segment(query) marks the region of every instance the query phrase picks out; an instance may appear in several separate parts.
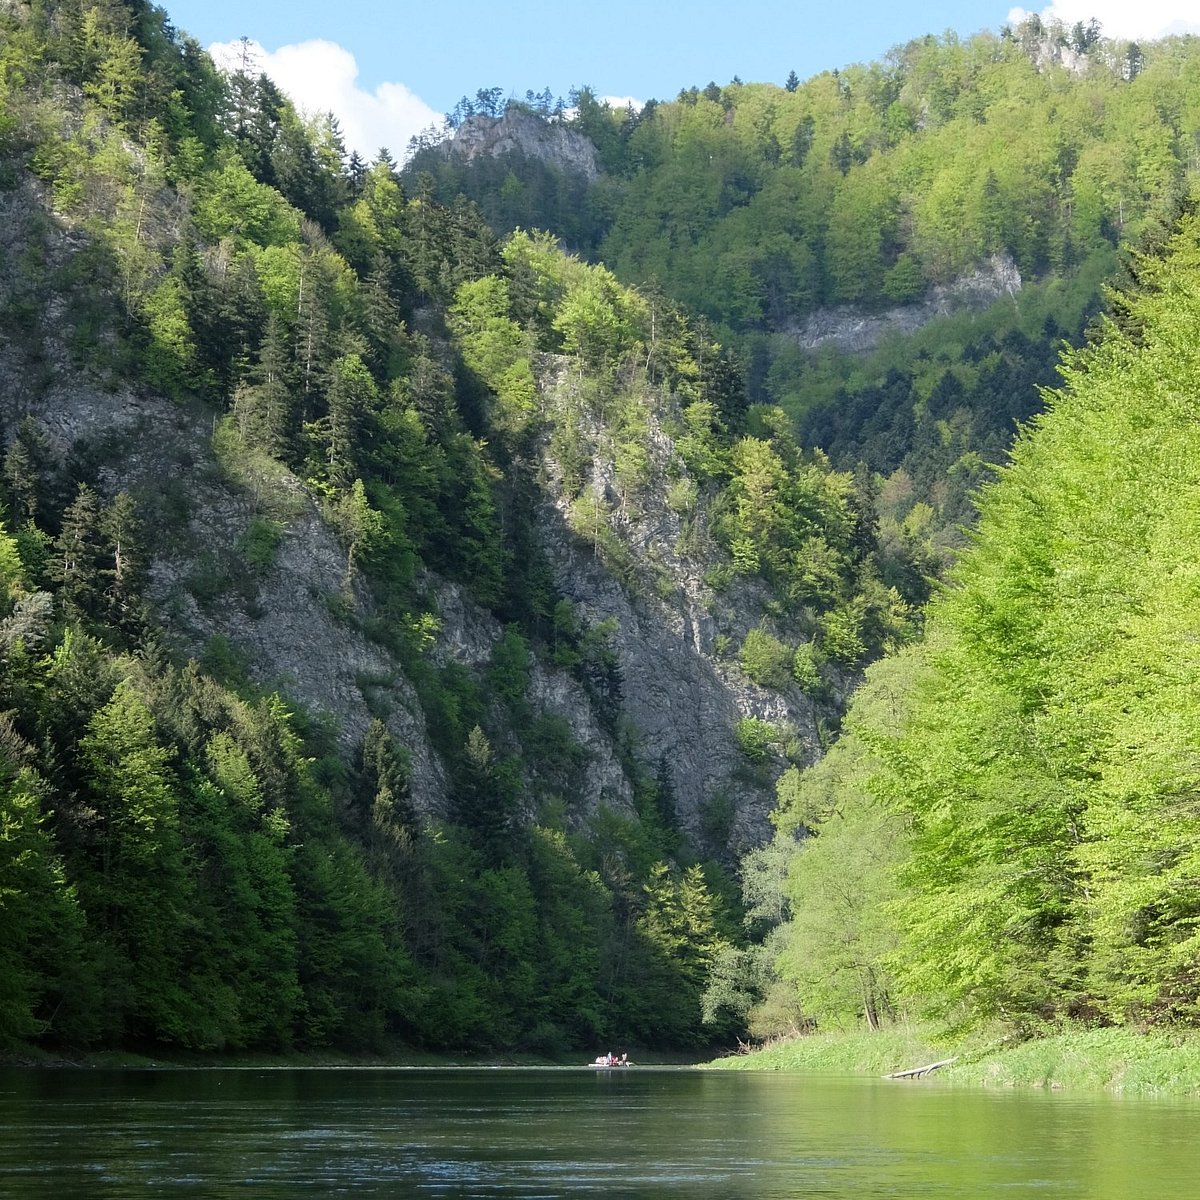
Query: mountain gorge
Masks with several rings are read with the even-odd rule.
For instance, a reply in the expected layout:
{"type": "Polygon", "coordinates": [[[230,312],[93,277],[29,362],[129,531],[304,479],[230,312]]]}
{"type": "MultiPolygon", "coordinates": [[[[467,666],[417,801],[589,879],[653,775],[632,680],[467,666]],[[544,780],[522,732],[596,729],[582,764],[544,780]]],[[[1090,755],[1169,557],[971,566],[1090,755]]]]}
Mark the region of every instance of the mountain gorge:
{"type": "MultiPolygon", "coordinates": [[[[935,1009],[940,800],[907,792],[918,753],[898,727],[923,656],[946,644],[948,600],[938,601],[931,650],[902,649],[921,634],[924,606],[963,547],[974,495],[1054,380],[1063,338],[1081,342],[1123,238],[1177,228],[1200,137],[1200,56],[1189,38],[1141,49],[1028,25],[999,37],[922,39],[882,63],[795,82],[687,89],[674,101],[616,114],[585,89],[567,106],[485,92],[456,109],[453,138],[424,140],[407,166],[345,154],[335,120],[300,114],[265,75],[219,73],[198,46],[145,0],[5,0],[0,12],[0,407],[3,432],[0,669],[0,1044],[241,1050],[513,1049],[553,1054],[612,1039],[639,1046],[699,1046],[859,1009],[875,1023],[911,995],[935,1009]],[[851,939],[816,905],[823,869],[858,879],[870,917],[851,939]],[[890,974],[902,901],[927,955],[899,984],[890,974]],[[929,832],[903,895],[888,889],[921,822],[929,832]],[[866,665],[887,655],[851,707],[852,729],[827,756],[866,665]]],[[[939,752],[955,768],[988,721],[981,701],[977,724],[939,752]]],[[[1032,855],[1060,856],[1064,827],[1048,820],[1032,855]]],[[[1001,1011],[1021,964],[995,974],[989,1012],[1001,1011]]],[[[1049,908],[1028,918],[1048,930],[1069,907],[1061,889],[1049,908]]],[[[947,1004],[987,1005],[962,981],[947,1004]]],[[[1051,934],[1020,953],[1067,953],[1051,934]]]]}
{"type": "Polygon", "coordinates": [[[706,320],[743,369],[751,402],[778,405],[796,421],[803,446],[822,448],[842,470],[864,462],[910,501],[880,517],[902,524],[920,503],[916,519],[935,560],[962,544],[956,529],[972,519],[968,495],[1003,458],[1015,426],[1038,410],[1038,387],[1054,386],[1060,341],[1078,345],[1100,305],[1101,286],[1117,269],[1116,250],[1171,210],[1197,155],[1198,66],[1193,38],[1143,46],[1106,39],[1094,24],[1071,29],[1032,19],[994,34],[916,38],[874,63],[852,65],[781,86],[739,81],[688,88],[636,111],[607,109],[587,87],[557,105],[544,93],[509,102],[513,120],[558,123],[592,140],[603,172],[593,179],[492,136],[493,154],[469,159],[453,150],[461,129],[480,121],[494,131],[505,102],[495,88],[459,103],[444,134],[420,139],[405,172],[414,180],[424,171],[438,196],[469,195],[498,234],[519,227],[550,228],[578,253],[601,260],[625,283],[658,289],[706,320]],[[1004,263],[992,306],[969,282],[991,272],[1004,263]]]}
{"type": "Polygon", "coordinates": [[[878,579],[867,501],[851,479],[799,450],[781,417],[748,413],[737,376],[716,346],[667,301],[642,297],[538,235],[498,243],[469,204],[406,193],[389,161],[347,165],[329,120],[304,121],[265,78],[223,77],[149,5],[11,5],[4,16],[5,642],[6,817],[15,833],[4,867],[19,899],[5,947],[6,1034],[78,1044],[177,1042],[194,1048],[380,1045],[398,1038],[438,1045],[562,1047],[605,1035],[681,1045],[718,1035],[735,1017],[700,1013],[708,963],[741,935],[729,872],[737,854],[763,840],[778,772],[816,756],[859,660],[907,627],[906,602],[878,579]],[[263,988],[289,998],[268,1018],[263,988]]]}

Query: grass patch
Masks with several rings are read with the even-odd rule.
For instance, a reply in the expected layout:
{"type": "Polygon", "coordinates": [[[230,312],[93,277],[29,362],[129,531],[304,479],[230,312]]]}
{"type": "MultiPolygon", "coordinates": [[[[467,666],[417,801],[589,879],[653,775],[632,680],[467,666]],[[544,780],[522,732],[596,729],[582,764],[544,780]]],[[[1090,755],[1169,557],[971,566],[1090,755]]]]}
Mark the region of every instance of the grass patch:
{"type": "Polygon", "coordinates": [[[221,473],[225,479],[239,487],[251,497],[258,512],[284,526],[305,513],[308,503],[306,494],[286,466],[244,441],[232,417],[227,416],[217,423],[213,434],[212,447],[221,473]]]}
{"type": "Polygon", "coordinates": [[[773,1043],[759,1050],[716,1060],[705,1066],[733,1070],[793,1071],[816,1074],[868,1074],[881,1075],[935,1061],[955,1053],[928,1031],[920,1028],[899,1027],[876,1032],[860,1031],[813,1033],[773,1043]]]}
{"type": "Polygon", "coordinates": [[[1051,1089],[1106,1091],[1130,1095],[1200,1096],[1200,1030],[1187,1030],[1075,1029],[1017,1044],[976,1041],[956,1044],[920,1026],[879,1031],[821,1032],[771,1044],[760,1050],[717,1060],[705,1066],[722,1069],[791,1071],[815,1074],[888,1074],[957,1055],[957,1062],[938,1071],[935,1079],[948,1084],[991,1087],[1035,1087],[1051,1089]]]}
{"type": "Polygon", "coordinates": [[[1200,1095],[1200,1032],[1192,1030],[1138,1032],[1128,1028],[1072,1030],[977,1056],[955,1065],[944,1073],[950,1081],[980,1085],[1013,1087],[1034,1086],[1055,1089],[1107,1090],[1125,1094],[1200,1095]]]}

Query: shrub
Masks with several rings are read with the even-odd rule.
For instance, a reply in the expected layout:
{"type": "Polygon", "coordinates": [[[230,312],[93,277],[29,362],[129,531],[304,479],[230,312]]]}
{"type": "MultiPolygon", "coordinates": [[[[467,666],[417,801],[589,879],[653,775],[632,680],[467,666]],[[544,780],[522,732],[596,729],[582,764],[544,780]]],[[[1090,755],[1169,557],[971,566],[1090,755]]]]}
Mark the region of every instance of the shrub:
{"type": "Polygon", "coordinates": [[[268,518],[255,517],[250,522],[239,543],[239,550],[249,565],[261,572],[270,568],[274,563],[277,549],[282,539],[283,527],[279,522],[268,518]]]}
{"type": "Polygon", "coordinates": [[[788,646],[761,628],[755,628],[748,633],[739,652],[739,661],[742,668],[753,681],[761,686],[779,689],[786,687],[792,680],[793,653],[788,646]]]}
{"type": "Polygon", "coordinates": [[[771,746],[778,738],[778,732],[775,726],[769,722],[753,717],[746,717],[739,720],[735,729],[735,735],[742,753],[751,761],[757,763],[765,761],[769,755],[771,746]]]}
{"type": "Polygon", "coordinates": [[[819,653],[813,643],[804,643],[797,647],[792,658],[791,673],[793,678],[807,696],[814,698],[824,693],[825,684],[820,669],[819,653]]]}

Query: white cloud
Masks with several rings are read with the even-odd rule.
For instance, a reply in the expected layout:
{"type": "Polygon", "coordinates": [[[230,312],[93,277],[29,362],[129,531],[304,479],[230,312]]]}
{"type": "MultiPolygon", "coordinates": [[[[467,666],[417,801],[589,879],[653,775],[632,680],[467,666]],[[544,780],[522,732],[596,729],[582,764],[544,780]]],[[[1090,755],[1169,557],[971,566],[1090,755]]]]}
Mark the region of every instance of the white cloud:
{"type": "MultiPolygon", "coordinates": [[[[387,146],[396,160],[404,159],[409,138],[433,124],[441,125],[443,118],[400,82],[383,82],[371,93],[358,84],[358,65],[353,54],[336,43],[324,40],[312,40],[294,45],[286,45],[271,53],[253,40],[248,45],[254,70],[263,72],[306,113],[333,112],[339,122],[348,151],[352,149],[371,162],[381,147],[387,146]]],[[[237,69],[242,60],[243,44],[237,41],[211,44],[208,51],[218,65],[227,70],[237,69]]]]}
{"type": "MultiPolygon", "coordinates": [[[[1138,0],[1138,4],[1126,0],[1053,0],[1047,7],[1037,11],[1044,20],[1056,19],[1069,27],[1080,21],[1086,23],[1093,17],[1100,22],[1103,35],[1114,38],[1150,40],[1171,35],[1190,33],[1200,34],[1200,18],[1195,0],[1138,0]]],[[[1009,14],[1009,21],[1018,23],[1029,15],[1030,10],[1014,7],[1009,14]]]]}
{"type": "Polygon", "coordinates": [[[601,103],[607,103],[611,108],[623,111],[630,108],[639,113],[644,106],[644,102],[631,96],[603,96],[599,98],[601,103]]]}

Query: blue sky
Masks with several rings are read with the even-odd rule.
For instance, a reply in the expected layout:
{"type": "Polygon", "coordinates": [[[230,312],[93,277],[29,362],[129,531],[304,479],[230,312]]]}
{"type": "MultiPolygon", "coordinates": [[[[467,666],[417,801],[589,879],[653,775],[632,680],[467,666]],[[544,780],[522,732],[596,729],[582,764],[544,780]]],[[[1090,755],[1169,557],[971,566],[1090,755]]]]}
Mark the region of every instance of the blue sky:
{"type": "MultiPolygon", "coordinates": [[[[608,0],[587,6],[534,0],[430,2],[367,0],[253,0],[161,0],[175,25],[211,47],[246,36],[258,44],[259,65],[306,109],[334,109],[352,146],[367,154],[386,143],[398,157],[412,133],[438,119],[464,94],[493,85],[522,95],[528,87],[564,95],[572,85],[588,84],[602,96],[671,99],[683,87],[733,79],[783,81],[793,68],[802,79],[826,69],[881,57],[892,46],[922,35],[952,29],[963,36],[1004,25],[1013,9],[1008,0],[925,0],[921,4],[881,0],[698,0],[676,5],[640,0],[608,0]]],[[[1028,7],[1070,22],[1096,15],[1109,35],[1148,38],[1164,32],[1200,32],[1200,4],[1193,0],[1055,0],[1050,4],[1029,3],[1028,7]]]]}

